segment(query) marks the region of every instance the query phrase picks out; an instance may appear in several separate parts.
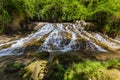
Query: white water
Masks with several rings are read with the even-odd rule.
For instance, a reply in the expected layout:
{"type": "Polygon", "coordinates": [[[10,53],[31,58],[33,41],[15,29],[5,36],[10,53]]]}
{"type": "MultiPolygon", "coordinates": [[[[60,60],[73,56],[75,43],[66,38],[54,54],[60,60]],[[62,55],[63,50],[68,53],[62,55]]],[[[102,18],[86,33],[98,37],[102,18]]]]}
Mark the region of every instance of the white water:
{"type": "Polygon", "coordinates": [[[10,42],[8,42],[4,44],[0,44],[0,46],[2,46],[10,44],[12,45],[8,48],[2,49],[0,51],[0,56],[13,55],[18,55],[23,54],[25,47],[26,44],[34,40],[36,40],[36,41],[43,37],[44,35],[49,33],[50,32],[54,29],[52,25],[53,24],[48,24],[44,26],[35,33],[33,34],[31,34],[24,38],[22,38],[18,40],[10,42]]]}
{"type": "MultiPolygon", "coordinates": [[[[13,41],[2,44],[0,44],[0,47],[7,45],[10,45],[10,47],[4,49],[0,49],[0,56],[13,55],[18,55],[23,54],[25,49],[26,45],[32,42],[33,41],[37,41],[42,39],[40,38],[45,38],[44,42],[43,43],[39,48],[38,51],[50,51],[48,52],[57,51],[64,51],[79,50],[83,50],[98,51],[107,52],[108,50],[103,46],[101,45],[104,45],[111,48],[115,50],[120,50],[120,42],[116,40],[110,38],[106,36],[104,36],[98,33],[90,33],[84,30],[82,25],[80,23],[79,25],[77,24],[68,23],[62,24],[58,23],[52,24],[53,23],[48,23],[42,27],[36,32],[31,34],[24,38],[22,38],[18,40],[13,41]],[[68,35],[66,35],[66,33],[68,34],[72,36],[68,38],[68,35]],[[97,43],[99,42],[100,44],[97,43]],[[44,37],[45,36],[47,37],[44,37]]],[[[85,26],[87,23],[84,22],[85,26]]]]}

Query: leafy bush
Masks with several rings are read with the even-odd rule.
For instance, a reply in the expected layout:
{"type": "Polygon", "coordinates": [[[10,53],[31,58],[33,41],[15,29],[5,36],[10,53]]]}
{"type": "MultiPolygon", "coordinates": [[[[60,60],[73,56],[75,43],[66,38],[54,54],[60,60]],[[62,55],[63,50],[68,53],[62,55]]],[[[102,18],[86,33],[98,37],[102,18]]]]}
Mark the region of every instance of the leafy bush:
{"type": "Polygon", "coordinates": [[[109,36],[114,38],[116,36],[120,33],[120,14],[119,16],[120,12],[117,13],[113,14],[110,18],[109,25],[109,29],[110,27],[108,34],[109,36]]]}
{"type": "Polygon", "coordinates": [[[102,31],[105,27],[106,24],[108,24],[110,16],[111,16],[111,12],[110,12],[106,10],[96,10],[96,11],[88,16],[90,18],[88,20],[95,22],[96,28],[95,26],[95,30],[99,31],[103,32],[102,31]],[[103,16],[100,16],[101,15],[103,16]]]}
{"type": "MultiPolygon", "coordinates": [[[[119,26],[119,17],[120,17],[119,13],[120,13],[118,9],[119,9],[118,4],[120,4],[120,1],[114,0],[115,1],[111,0],[102,0],[98,1],[96,6],[93,10],[92,8],[94,7],[87,7],[90,8],[89,11],[88,16],[87,14],[87,18],[86,20],[91,22],[96,25],[95,26],[93,29],[94,31],[98,31],[108,34],[109,36],[114,38],[118,33],[119,35],[119,29],[120,31],[119,26]]],[[[93,5],[92,3],[91,5],[93,5]]]]}
{"type": "Polygon", "coordinates": [[[114,59],[113,60],[103,61],[104,62],[89,60],[80,61],[77,63],[73,63],[70,65],[71,64],[66,64],[69,66],[67,67],[64,65],[59,63],[57,64],[51,65],[50,71],[49,73],[49,77],[48,75],[47,80],[90,80],[88,79],[95,80],[102,80],[100,79],[105,80],[109,80],[105,72],[107,70],[111,69],[115,68],[113,69],[118,69],[119,71],[120,67],[119,69],[120,64],[120,60],[114,59]]]}
{"type": "Polygon", "coordinates": [[[65,79],[63,80],[85,80],[89,79],[96,80],[100,80],[102,77],[104,80],[105,76],[102,71],[103,65],[102,67],[101,63],[93,61],[89,61],[88,59],[88,61],[77,63],[79,64],[74,64],[66,70],[65,75],[65,79]]]}
{"type": "Polygon", "coordinates": [[[43,8],[40,12],[39,14],[41,19],[44,21],[52,21],[50,22],[54,21],[52,22],[61,21],[61,17],[63,12],[62,9],[63,8],[62,3],[63,5],[62,0],[51,0],[53,1],[49,0],[48,1],[48,3],[47,1],[43,8]]]}
{"type": "Polygon", "coordinates": [[[74,2],[69,2],[66,7],[66,9],[64,9],[64,13],[63,18],[68,21],[73,21],[77,19],[77,20],[84,19],[86,18],[87,12],[88,14],[86,7],[85,9],[84,5],[78,3],[80,2],[76,1],[72,1],[74,2]]]}
{"type": "Polygon", "coordinates": [[[48,79],[46,80],[63,80],[64,79],[64,75],[65,69],[64,70],[63,65],[59,64],[55,64],[51,69],[52,69],[52,72],[49,72],[52,74],[50,74],[48,79]]]}
{"type": "Polygon", "coordinates": [[[106,62],[103,62],[103,65],[106,67],[116,66],[120,66],[120,60],[112,59],[114,60],[110,60],[106,62]]]}
{"type": "Polygon", "coordinates": [[[4,30],[4,26],[7,25],[9,25],[7,24],[11,21],[11,17],[7,11],[3,8],[3,4],[1,2],[0,4],[0,32],[1,34],[4,30]]]}
{"type": "MultiPolygon", "coordinates": [[[[4,0],[0,1],[0,33],[2,33],[6,30],[10,28],[5,28],[11,25],[9,24],[12,23],[16,24],[20,26],[20,23],[24,20],[26,20],[33,17],[35,15],[36,11],[36,6],[35,8],[36,4],[36,1],[38,0],[31,0],[33,1],[29,0],[4,0]]],[[[13,27],[12,25],[11,27],[13,27]]],[[[15,25],[14,27],[16,27],[15,25]]]]}
{"type": "Polygon", "coordinates": [[[6,26],[13,21],[17,22],[16,18],[15,18],[16,16],[18,20],[19,18],[19,22],[16,24],[18,24],[25,20],[41,21],[58,22],[62,22],[66,21],[67,22],[71,21],[80,20],[82,19],[86,21],[89,21],[96,25],[94,29],[96,31],[107,32],[105,33],[110,34],[115,33],[115,35],[118,34],[119,31],[117,30],[120,30],[119,27],[119,19],[120,15],[118,15],[120,12],[120,1],[118,0],[1,0],[0,5],[0,32],[3,32],[6,26]]]}

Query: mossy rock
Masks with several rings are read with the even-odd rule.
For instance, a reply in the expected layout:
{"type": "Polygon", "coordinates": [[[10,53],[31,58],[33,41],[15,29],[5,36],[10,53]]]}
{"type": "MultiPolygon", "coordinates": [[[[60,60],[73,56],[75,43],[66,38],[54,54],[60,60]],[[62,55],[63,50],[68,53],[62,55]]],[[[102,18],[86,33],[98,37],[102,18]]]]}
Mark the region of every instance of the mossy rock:
{"type": "Polygon", "coordinates": [[[50,52],[46,51],[43,51],[39,53],[35,56],[38,58],[43,59],[48,59],[50,55],[50,52]]]}
{"type": "Polygon", "coordinates": [[[23,76],[23,79],[26,80],[44,80],[41,78],[45,78],[44,77],[47,72],[47,63],[49,63],[45,60],[39,60],[34,62],[33,62],[27,66],[22,70],[21,71],[20,75],[23,76]],[[21,75],[21,74],[22,74],[23,75],[21,75]]]}
{"type": "Polygon", "coordinates": [[[18,73],[18,75],[22,77],[25,73],[27,73],[28,70],[24,68],[22,68],[18,73]]]}
{"type": "Polygon", "coordinates": [[[29,52],[34,52],[38,50],[39,46],[40,45],[30,45],[32,46],[28,46],[26,47],[24,52],[25,54],[29,52]]]}
{"type": "Polygon", "coordinates": [[[8,45],[0,46],[0,50],[1,49],[7,48],[11,46],[11,44],[6,44],[8,45]]]}
{"type": "Polygon", "coordinates": [[[45,80],[64,80],[64,76],[65,70],[63,66],[64,65],[59,64],[55,64],[53,65],[49,64],[51,65],[49,69],[49,73],[47,75],[46,73],[45,80]]]}
{"type": "Polygon", "coordinates": [[[20,71],[23,67],[24,69],[25,65],[21,63],[15,62],[9,64],[5,67],[4,72],[9,73],[14,73],[20,71]]]}

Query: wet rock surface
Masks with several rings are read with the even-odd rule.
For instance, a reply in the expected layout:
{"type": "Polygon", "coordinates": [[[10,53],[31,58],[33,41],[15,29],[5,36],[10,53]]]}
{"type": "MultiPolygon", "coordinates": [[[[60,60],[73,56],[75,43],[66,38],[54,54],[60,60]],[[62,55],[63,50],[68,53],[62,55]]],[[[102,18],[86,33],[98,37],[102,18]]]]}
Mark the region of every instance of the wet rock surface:
{"type": "Polygon", "coordinates": [[[23,66],[23,65],[27,65],[33,61],[33,58],[28,58],[24,56],[8,56],[6,57],[1,57],[0,60],[0,80],[22,80],[22,78],[23,77],[19,76],[19,70],[24,67],[23,66]],[[13,64],[16,63],[18,64],[13,64]]]}
{"type": "MultiPolygon", "coordinates": [[[[0,48],[0,56],[4,56],[5,57],[0,57],[0,80],[23,80],[26,78],[29,80],[45,80],[44,78],[47,76],[49,76],[49,72],[51,72],[50,68],[49,67],[59,63],[64,64],[67,68],[68,64],[68,63],[72,63],[86,60],[87,59],[100,61],[104,61],[114,59],[120,59],[120,42],[117,40],[112,39],[105,35],[99,33],[95,33],[84,31],[84,29],[80,30],[79,30],[81,25],[77,26],[75,25],[77,24],[72,24],[70,23],[66,24],[54,23],[56,24],[49,23],[45,25],[43,24],[41,24],[36,27],[36,29],[40,29],[36,32],[31,34],[26,37],[16,40],[17,38],[18,37],[12,38],[4,38],[4,36],[0,36],[0,45],[2,45],[3,48],[0,48]],[[17,68],[15,67],[13,63],[21,63],[27,67],[24,67],[27,71],[25,70],[21,71],[22,67],[17,68]],[[14,69],[9,68],[10,66],[9,66],[11,63],[13,68],[14,66],[15,68],[14,69]],[[20,70],[22,77],[21,75],[20,77],[18,73],[20,70]],[[40,26],[40,25],[44,25],[45,26],[40,26]],[[5,45],[4,48],[3,46],[4,45],[5,45]],[[10,55],[12,56],[7,56],[10,55]]],[[[57,70],[55,69],[54,69],[55,71],[57,70]]]]}
{"type": "Polygon", "coordinates": [[[43,60],[38,60],[40,61],[36,61],[30,64],[30,65],[24,68],[28,70],[27,71],[23,76],[24,79],[35,80],[43,80],[44,77],[47,72],[47,61],[43,60]],[[29,76],[29,77],[28,78],[28,76],[29,76]]]}
{"type": "Polygon", "coordinates": [[[40,51],[38,52],[43,51],[55,52],[58,51],[65,52],[74,50],[81,50],[86,51],[84,50],[97,51],[103,51],[101,52],[114,51],[112,52],[120,51],[120,42],[111,38],[106,35],[104,35],[100,33],[89,32],[84,30],[83,28],[88,23],[82,21],[82,23],[74,23],[76,24],[68,23],[49,23],[45,24],[41,23],[37,23],[36,27],[40,27],[39,28],[35,33],[32,33],[27,36],[23,38],[21,38],[17,40],[7,41],[6,43],[0,44],[0,47],[3,47],[0,50],[0,56],[13,55],[19,55],[24,53],[25,51],[26,53],[26,49],[29,49],[29,51],[32,47],[35,50],[40,51]],[[85,25],[83,25],[84,23],[85,25]]]}
{"type": "MultiPolygon", "coordinates": [[[[51,55],[50,53],[49,55],[49,52],[34,53],[30,52],[32,53],[26,53],[26,55],[16,56],[11,56],[1,57],[0,60],[0,79],[3,80],[27,80],[25,79],[29,80],[33,79],[34,80],[45,80],[49,77],[51,72],[54,72],[50,70],[52,69],[56,70],[55,66],[60,63],[61,64],[62,64],[67,67],[68,67],[70,63],[71,64],[77,62],[84,61],[88,59],[92,60],[103,61],[115,59],[120,59],[120,54],[118,53],[111,52],[104,54],[106,53],[100,52],[96,52],[96,53],[89,51],[70,51],[72,52],[67,52],[63,54],[62,54],[59,52],[56,53],[51,55]],[[21,63],[25,65],[24,69],[27,69],[27,71],[22,69],[20,69],[24,71],[21,71],[21,75],[19,75],[19,71],[14,71],[14,72],[12,71],[11,73],[11,71],[7,73],[5,72],[5,68],[9,65],[14,63],[21,63]]],[[[107,70],[107,72],[112,72],[109,70],[107,70]]],[[[116,76],[119,74],[115,74],[116,76]]],[[[112,74],[115,72],[110,73],[112,74]]]]}
{"type": "Polygon", "coordinates": [[[0,35],[0,44],[1,44],[14,40],[18,39],[20,36],[18,35],[14,36],[4,35],[0,35]]]}

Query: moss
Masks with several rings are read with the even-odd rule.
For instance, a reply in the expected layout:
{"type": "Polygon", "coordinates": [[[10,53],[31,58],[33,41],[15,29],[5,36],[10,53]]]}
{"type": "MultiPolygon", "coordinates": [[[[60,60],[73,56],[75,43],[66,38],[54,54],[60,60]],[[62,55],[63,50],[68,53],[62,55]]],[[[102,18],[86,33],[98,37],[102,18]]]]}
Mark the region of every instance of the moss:
{"type": "Polygon", "coordinates": [[[28,70],[24,68],[22,69],[18,72],[18,75],[22,77],[27,71],[28,70]]]}
{"type": "Polygon", "coordinates": [[[7,48],[11,46],[11,44],[7,44],[9,45],[0,46],[0,50],[1,49],[7,48]]]}
{"type": "Polygon", "coordinates": [[[42,59],[48,59],[50,55],[51,54],[47,51],[43,51],[39,53],[36,55],[37,58],[42,59]]]}
{"type": "Polygon", "coordinates": [[[67,34],[67,39],[71,39],[72,38],[72,34],[68,33],[67,34]]]}

